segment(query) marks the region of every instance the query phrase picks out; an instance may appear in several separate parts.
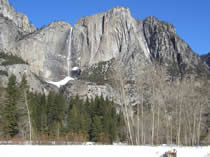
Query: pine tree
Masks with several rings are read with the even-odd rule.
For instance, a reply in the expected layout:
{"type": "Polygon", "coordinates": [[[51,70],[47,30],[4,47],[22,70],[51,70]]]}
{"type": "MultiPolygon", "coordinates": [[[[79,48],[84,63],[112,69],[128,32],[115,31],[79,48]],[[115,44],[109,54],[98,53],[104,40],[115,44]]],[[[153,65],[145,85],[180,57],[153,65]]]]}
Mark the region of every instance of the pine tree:
{"type": "Polygon", "coordinates": [[[31,118],[33,129],[34,135],[39,136],[40,134],[40,130],[41,126],[40,121],[41,116],[40,115],[40,98],[39,96],[41,95],[34,93],[36,94],[30,93],[28,93],[28,98],[29,108],[31,111],[31,118]]]}
{"type": "Polygon", "coordinates": [[[113,105],[112,103],[111,106],[111,118],[112,120],[110,122],[110,128],[109,132],[110,136],[110,140],[111,144],[116,138],[117,134],[117,119],[116,110],[113,105]]]}
{"type": "Polygon", "coordinates": [[[91,130],[91,139],[96,142],[99,142],[100,138],[100,134],[102,133],[102,127],[101,118],[98,116],[96,114],[93,118],[91,130]]]}
{"type": "Polygon", "coordinates": [[[68,119],[68,127],[69,131],[76,133],[78,133],[80,128],[80,122],[79,120],[80,118],[77,106],[75,105],[77,104],[73,104],[72,106],[72,110],[69,112],[68,119]]]}
{"type": "MultiPolygon", "coordinates": [[[[4,107],[5,95],[6,91],[1,85],[1,81],[0,83],[0,124],[3,124],[4,123],[2,115],[3,115],[3,111],[4,107]]],[[[3,140],[3,139],[1,139],[3,136],[3,130],[2,132],[3,128],[3,127],[4,126],[0,125],[0,139],[3,140]]]]}
{"type": "Polygon", "coordinates": [[[8,140],[18,134],[18,121],[17,106],[17,100],[18,92],[16,84],[16,79],[15,75],[12,75],[9,77],[8,86],[6,90],[6,98],[4,104],[2,115],[2,120],[5,122],[1,125],[3,125],[3,130],[4,138],[6,138],[8,140]]]}
{"type": "Polygon", "coordinates": [[[41,130],[41,135],[46,135],[47,133],[47,112],[46,97],[44,93],[43,95],[41,95],[40,105],[41,105],[40,115],[41,119],[41,129],[40,132],[41,130]]]}
{"type": "Polygon", "coordinates": [[[89,114],[87,113],[89,112],[85,112],[80,115],[80,117],[81,131],[86,137],[87,135],[88,140],[89,138],[89,134],[91,127],[91,118],[89,114]]]}
{"type": "Polygon", "coordinates": [[[55,136],[56,138],[56,128],[57,126],[56,127],[57,114],[56,116],[57,112],[56,110],[57,108],[55,102],[55,94],[54,92],[50,92],[48,96],[47,107],[47,120],[48,130],[48,134],[49,136],[54,138],[55,136]]]}
{"type": "Polygon", "coordinates": [[[66,103],[65,99],[61,93],[57,93],[55,97],[55,99],[54,103],[56,106],[56,116],[55,120],[57,125],[57,137],[61,136],[60,135],[60,132],[63,131],[63,126],[65,114],[66,103]]]}

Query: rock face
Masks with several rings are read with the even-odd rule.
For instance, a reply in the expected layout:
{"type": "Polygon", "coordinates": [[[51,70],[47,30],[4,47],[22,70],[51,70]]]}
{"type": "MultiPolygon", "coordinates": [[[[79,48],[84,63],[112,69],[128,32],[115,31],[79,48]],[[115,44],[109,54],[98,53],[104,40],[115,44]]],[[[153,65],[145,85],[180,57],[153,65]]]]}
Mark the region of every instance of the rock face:
{"type": "Polygon", "coordinates": [[[11,48],[11,51],[22,58],[27,62],[29,63],[31,71],[35,73],[37,75],[44,79],[56,81],[63,79],[67,74],[67,68],[68,70],[67,63],[68,49],[69,43],[68,45],[69,32],[72,26],[66,22],[58,21],[51,24],[47,27],[37,31],[17,41],[12,50],[11,48]]]}
{"type": "Polygon", "coordinates": [[[44,79],[49,80],[57,81],[63,79],[67,74],[68,67],[67,64],[68,48],[71,42],[67,42],[69,38],[71,38],[70,30],[73,29],[71,25],[65,22],[59,21],[54,22],[47,27],[39,30],[36,30],[34,26],[30,23],[27,17],[22,13],[16,12],[14,8],[9,4],[8,0],[0,0],[0,26],[1,30],[0,35],[0,50],[6,53],[10,52],[22,58],[27,62],[28,62],[30,66],[30,70],[38,76],[44,79]]]}
{"type": "Polygon", "coordinates": [[[15,23],[10,20],[9,20],[2,16],[0,16],[0,31],[1,29],[0,36],[0,50],[6,52],[8,52],[9,49],[15,45],[16,39],[18,39],[21,35],[21,33],[15,24],[15,23]]]}
{"type": "Polygon", "coordinates": [[[209,53],[201,56],[202,61],[206,64],[210,72],[210,51],[209,53]]]}
{"type": "Polygon", "coordinates": [[[177,36],[175,29],[172,25],[165,22],[159,20],[153,17],[148,17],[143,21],[144,33],[148,46],[150,50],[150,53],[153,59],[161,60],[164,63],[168,61],[172,61],[177,63],[184,62],[184,63],[192,66],[197,65],[199,64],[200,60],[200,59],[184,41],[177,36]]]}
{"type": "Polygon", "coordinates": [[[22,13],[16,12],[14,8],[9,4],[8,0],[0,0],[0,12],[1,16],[2,16],[14,22],[15,25],[25,34],[32,32],[36,30],[34,26],[31,24],[30,23],[27,17],[28,16],[26,16],[22,13]]]}
{"type": "Polygon", "coordinates": [[[41,82],[31,71],[29,66],[25,64],[14,64],[16,65],[0,66],[0,81],[3,87],[6,87],[8,82],[8,76],[11,76],[11,74],[14,74],[16,77],[18,83],[20,83],[22,79],[22,76],[25,75],[30,85],[30,91],[32,91],[42,93],[47,93],[46,89],[46,85],[41,82]],[[6,73],[1,73],[4,72],[6,73]]]}
{"type": "Polygon", "coordinates": [[[9,4],[8,0],[0,0],[0,30],[1,28],[0,37],[0,50],[2,50],[5,52],[7,52],[14,44],[14,42],[22,36],[35,31],[36,29],[29,21],[27,17],[22,13],[16,12],[14,8],[9,4]]]}
{"type": "Polygon", "coordinates": [[[119,97],[118,93],[114,90],[113,89],[110,85],[97,85],[96,83],[79,80],[75,80],[70,82],[60,90],[63,90],[66,97],[79,95],[80,97],[81,98],[85,100],[87,97],[90,98],[95,98],[95,96],[99,96],[102,95],[110,100],[112,100],[118,104],[120,104],[119,97]]]}
{"type": "Polygon", "coordinates": [[[106,13],[97,14],[92,16],[81,18],[75,25],[73,29],[72,54],[75,54],[81,58],[80,65],[81,63],[81,67],[94,64],[103,61],[107,61],[114,58],[121,56],[124,60],[128,60],[132,56],[140,55],[142,60],[149,59],[150,53],[145,40],[143,33],[143,23],[138,21],[133,18],[129,10],[129,9],[121,7],[117,7],[110,10],[106,13]]]}

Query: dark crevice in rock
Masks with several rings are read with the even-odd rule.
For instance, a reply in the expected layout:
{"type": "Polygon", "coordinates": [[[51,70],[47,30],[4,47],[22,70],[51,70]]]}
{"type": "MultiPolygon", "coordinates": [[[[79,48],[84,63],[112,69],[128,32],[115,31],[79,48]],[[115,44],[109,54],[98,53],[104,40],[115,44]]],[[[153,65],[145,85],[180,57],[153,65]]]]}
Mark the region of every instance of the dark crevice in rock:
{"type": "Polygon", "coordinates": [[[119,52],[123,51],[122,50],[122,45],[120,43],[119,52]]]}
{"type": "Polygon", "coordinates": [[[177,56],[177,62],[179,66],[182,62],[182,57],[180,53],[178,53],[177,56]]]}
{"type": "Polygon", "coordinates": [[[176,51],[176,44],[174,36],[173,38],[172,36],[171,41],[173,45],[174,50],[176,51]]]}
{"type": "Polygon", "coordinates": [[[89,46],[89,42],[88,31],[87,32],[87,40],[86,38],[87,42],[88,48],[89,46]]]}
{"type": "Polygon", "coordinates": [[[104,28],[105,20],[105,16],[103,16],[102,21],[102,34],[104,34],[104,28]]]}

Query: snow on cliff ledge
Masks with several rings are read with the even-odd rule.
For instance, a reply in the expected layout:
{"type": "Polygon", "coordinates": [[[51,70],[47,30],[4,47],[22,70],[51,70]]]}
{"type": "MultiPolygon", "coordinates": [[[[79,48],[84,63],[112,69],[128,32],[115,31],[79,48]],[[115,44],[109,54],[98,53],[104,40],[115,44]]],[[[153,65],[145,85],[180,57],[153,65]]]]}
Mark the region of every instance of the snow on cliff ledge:
{"type": "Polygon", "coordinates": [[[45,81],[48,83],[54,85],[59,88],[62,86],[63,86],[69,82],[70,80],[74,80],[74,78],[67,76],[69,77],[65,77],[64,79],[57,82],[51,81],[45,81]]]}

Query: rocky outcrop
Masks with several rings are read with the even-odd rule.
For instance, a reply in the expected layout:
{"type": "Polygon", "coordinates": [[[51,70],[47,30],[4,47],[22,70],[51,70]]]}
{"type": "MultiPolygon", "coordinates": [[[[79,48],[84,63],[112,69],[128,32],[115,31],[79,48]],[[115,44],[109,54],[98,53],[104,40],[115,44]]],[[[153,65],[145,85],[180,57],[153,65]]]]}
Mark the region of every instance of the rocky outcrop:
{"type": "Polygon", "coordinates": [[[10,4],[8,1],[9,0],[0,0],[0,15],[14,22],[14,23],[23,33],[24,34],[31,33],[29,32],[34,32],[36,29],[29,21],[26,15],[22,14],[24,13],[16,12],[16,11],[10,4]]]}
{"type": "Polygon", "coordinates": [[[201,55],[201,57],[202,61],[206,64],[209,70],[210,70],[210,52],[207,54],[201,55]]]}
{"type": "Polygon", "coordinates": [[[116,90],[115,90],[109,85],[108,84],[104,85],[98,85],[95,83],[86,81],[78,80],[73,80],[75,81],[71,81],[65,86],[61,89],[67,97],[73,96],[73,97],[78,95],[81,98],[85,100],[87,97],[91,99],[92,98],[96,98],[94,97],[103,95],[105,99],[106,98],[109,98],[107,99],[112,100],[118,104],[120,104],[119,97],[119,96],[116,90]]]}
{"type": "Polygon", "coordinates": [[[13,47],[16,40],[29,33],[36,31],[36,28],[31,24],[30,23],[27,17],[22,13],[16,12],[14,8],[12,7],[8,1],[9,0],[0,0],[0,30],[1,28],[0,37],[0,50],[6,52],[8,52],[9,51],[11,47],[13,47]]]}
{"type": "Polygon", "coordinates": [[[172,25],[165,22],[159,20],[154,17],[148,17],[143,21],[144,33],[152,58],[160,61],[164,63],[171,62],[175,62],[179,64],[183,62],[188,65],[193,67],[197,65],[201,62],[199,57],[192,50],[187,43],[184,42],[176,33],[175,29],[172,25]]]}
{"type": "Polygon", "coordinates": [[[3,87],[6,87],[8,82],[8,77],[12,75],[13,74],[15,75],[18,83],[20,83],[22,79],[23,75],[25,75],[27,80],[30,85],[30,91],[42,93],[46,93],[47,95],[48,91],[47,90],[51,88],[47,88],[47,87],[37,76],[32,73],[29,66],[25,64],[13,64],[15,65],[1,66],[0,67],[0,82],[3,87]]]}
{"type": "Polygon", "coordinates": [[[22,34],[18,28],[13,21],[9,20],[4,17],[0,15],[0,31],[1,29],[0,36],[0,51],[7,52],[15,45],[17,39],[21,37],[22,35],[22,34]]]}

